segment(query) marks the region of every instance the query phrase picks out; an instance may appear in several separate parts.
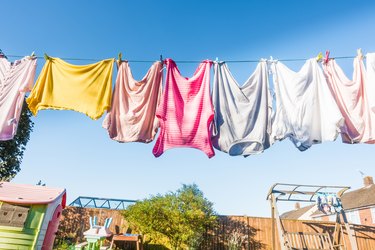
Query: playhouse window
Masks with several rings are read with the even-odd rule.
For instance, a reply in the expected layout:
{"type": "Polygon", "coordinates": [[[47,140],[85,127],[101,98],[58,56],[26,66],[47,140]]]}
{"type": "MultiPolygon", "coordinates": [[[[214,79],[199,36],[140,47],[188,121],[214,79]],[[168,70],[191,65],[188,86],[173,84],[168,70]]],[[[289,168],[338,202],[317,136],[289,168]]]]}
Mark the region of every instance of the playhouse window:
{"type": "Polygon", "coordinates": [[[3,203],[0,207],[0,226],[20,227],[24,227],[25,222],[27,218],[30,208],[31,207],[17,205],[15,204],[3,203]]]}

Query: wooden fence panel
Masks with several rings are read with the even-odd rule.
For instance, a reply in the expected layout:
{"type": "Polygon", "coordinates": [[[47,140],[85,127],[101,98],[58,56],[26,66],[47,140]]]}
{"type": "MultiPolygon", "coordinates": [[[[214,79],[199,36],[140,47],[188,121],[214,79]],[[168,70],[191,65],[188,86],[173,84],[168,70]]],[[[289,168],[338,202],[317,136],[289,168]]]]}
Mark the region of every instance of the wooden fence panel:
{"type": "Polygon", "coordinates": [[[127,223],[124,219],[119,210],[97,209],[86,208],[72,207],[67,207],[63,210],[61,219],[57,236],[57,240],[67,239],[74,243],[79,242],[83,240],[83,233],[90,228],[89,223],[89,217],[97,216],[97,225],[103,225],[106,218],[112,217],[112,222],[109,228],[112,232],[123,233],[127,228],[127,223]]]}

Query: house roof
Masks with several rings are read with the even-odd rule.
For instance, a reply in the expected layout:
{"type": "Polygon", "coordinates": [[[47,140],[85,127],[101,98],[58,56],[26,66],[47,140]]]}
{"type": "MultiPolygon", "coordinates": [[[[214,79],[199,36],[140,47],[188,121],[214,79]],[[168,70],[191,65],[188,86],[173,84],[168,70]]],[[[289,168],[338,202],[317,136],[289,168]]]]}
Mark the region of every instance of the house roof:
{"type": "Polygon", "coordinates": [[[299,218],[313,207],[316,205],[310,205],[308,206],[302,207],[302,208],[290,211],[283,213],[280,217],[283,219],[299,219],[299,218]]]}
{"type": "Polygon", "coordinates": [[[341,199],[343,206],[344,210],[351,210],[351,209],[363,207],[375,205],[375,185],[371,183],[371,185],[352,191],[344,193],[341,199]]]}
{"type": "Polygon", "coordinates": [[[0,201],[11,203],[22,204],[48,204],[53,202],[65,194],[65,189],[59,188],[54,188],[42,186],[21,184],[17,184],[8,182],[0,182],[0,201]]]}
{"type": "MultiPolygon", "coordinates": [[[[342,203],[344,210],[350,210],[359,208],[363,207],[374,206],[375,204],[375,185],[371,183],[371,185],[352,191],[344,193],[341,198],[342,203]]],[[[307,212],[311,208],[316,204],[304,207],[297,210],[293,210],[285,213],[281,215],[281,218],[286,219],[297,219],[307,212]]],[[[318,217],[324,215],[322,212],[317,209],[311,216],[314,217],[318,217]]]]}

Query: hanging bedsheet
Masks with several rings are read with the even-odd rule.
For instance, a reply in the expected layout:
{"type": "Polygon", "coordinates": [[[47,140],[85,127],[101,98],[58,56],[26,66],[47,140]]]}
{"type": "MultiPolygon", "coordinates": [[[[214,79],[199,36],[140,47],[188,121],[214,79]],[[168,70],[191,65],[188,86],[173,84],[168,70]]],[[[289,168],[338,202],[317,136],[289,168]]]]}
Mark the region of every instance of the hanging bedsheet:
{"type": "Polygon", "coordinates": [[[0,57],[0,141],[11,140],[13,139],[16,133],[25,95],[26,92],[30,91],[33,85],[36,71],[36,57],[31,57],[27,56],[12,63],[8,61],[5,57],[0,57]]]}
{"type": "Polygon", "coordinates": [[[131,70],[127,61],[123,61],[119,63],[117,78],[110,111],[103,122],[103,127],[107,129],[110,137],[114,140],[121,142],[149,142],[153,140],[158,129],[159,124],[155,114],[161,94],[162,88],[162,62],[155,62],[148,71],[142,80],[138,81],[133,78],[131,70]]]}
{"type": "Polygon", "coordinates": [[[105,111],[110,108],[112,87],[112,72],[114,59],[109,59],[88,65],[72,65],[58,58],[48,57],[46,62],[27,100],[30,109],[35,116],[39,110],[47,109],[72,110],[83,113],[95,120],[101,117],[105,111]]]}
{"type": "Polygon", "coordinates": [[[276,100],[276,110],[275,119],[273,123],[272,132],[274,140],[281,140],[287,137],[291,140],[300,151],[304,151],[314,144],[320,143],[326,141],[334,141],[338,134],[343,123],[343,118],[330,92],[323,72],[315,58],[307,60],[299,72],[294,72],[280,62],[273,62],[272,67],[276,100]]]}
{"type": "Polygon", "coordinates": [[[241,87],[233,77],[225,62],[214,63],[214,72],[213,91],[212,95],[215,114],[214,123],[213,144],[215,148],[231,155],[241,155],[246,156],[253,154],[261,153],[270,146],[271,121],[272,105],[272,99],[270,95],[269,88],[267,62],[262,60],[257,66],[254,72],[241,87]]]}
{"type": "Polygon", "coordinates": [[[369,98],[369,104],[371,108],[372,111],[375,112],[375,53],[367,53],[366,58],[366,65],[367,67],[366,72],[367,70],[366,80],[368,81],[367,88],[369,98]]]}
{"type": "Polygon", "coordinates": [[[200,63],[192,78],[186,78],[181,75],[174,61],[167,58],[166,63],[167,70],[166,75],[166,81],[159,107],[158,106],[156,114],[160,122],[160,133],[153,149],[153,154],[157,157],[161,155],[165,150],[176,147],[189,147],[201,150],[209,157],[215,156],[210,138],[211,134],[210,128],[214,116],[209,87],[210,83],[210,69],[212,62],[207,60],[200,63]]]}
{"type": "MultiPolygon", "coordinates": [[[[346,143],[375,143],[375,116],[374,112],[371,108],[371,103],[374,103],[375,94],[370,90],[375,82],[368,82],[366,74],[366,70],[361,56],[357,56],[354,60],[353,65],[354,66],[353,79],[351,80],[345,75],[343,71],[338,65],[334,59],[329,60],[322,65],[331,91],[339,107],[342,114],[345,119],[345,123],[342,129],[342,140],[346,143]]],[[[374,62],[374,55],[369,54],[368,59],[370,65],[374,62]]],[[[373,71],[370,66],[370,78],[373,71]]]]}

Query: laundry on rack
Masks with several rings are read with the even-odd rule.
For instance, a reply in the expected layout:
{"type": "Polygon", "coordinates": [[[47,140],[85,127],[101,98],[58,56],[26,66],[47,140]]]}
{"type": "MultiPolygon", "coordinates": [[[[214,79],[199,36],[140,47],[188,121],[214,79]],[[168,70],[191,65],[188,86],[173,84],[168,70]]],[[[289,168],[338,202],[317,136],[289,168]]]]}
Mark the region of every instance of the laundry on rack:
{"type": "MultiPolygon", "coordinates": [[[[343,71],[333,58],[322,65],[331,91],[342,114],[345,119],[345,123],[341,131],[343,143],[375,143],[375,114],[371,107],[372,100],[375,98],[375,93],[369,90],[374,82],[369,82],[366,77],[366,70],[363,61],[362,56],[358,56],[354,59],[353,66],[354,66],[353,79],[351,80],[345,75],[343,71]]],[[[369,55],[368,59],[371,65],[373,59],[373,55],[369,55]]]]}
{"type": "Polygon", "coordinates": [[[246,156],[259,153],[270,147],[271,120],[272,110],[272,100],[269,89],[267,62],[262,60],[257,66],[255,71],[241,87],[233,77],[226,63],[222,62],[214,63],[214,72],[213,91],[212,96],[215,113],[214,124],[214,131],[212,140],[215,148],[234,156],[239,155],[246,156]]]}
{"type": "Polygon", "coordinates": [[[210,69],[212,62],[207,60],[200,63],[192,78],[186,78],[181,75],[175,62],[171,59],[166,59],[166,80],[165,85],[160,103],[156,113],[160,123],[160,133],[153,149],[153,153],[157,158],[166,150],[176,147],[189,147],[201,150],[210,158],[214,155],[212,144],[210,139],[211,133],[210,129],[214,114],[211,100],[209,87],[210,83],[210,69]]]}
{"type": "Polygon", "coordinates": [[[58,58],[46,56],[46,62],[27,100],[30,109],[35,116],[39,110],[47,109],[68,110],[78,111],[85,114],[95,120],[101,117],[105,111],[110,108],[112,87],[112,72],[114,59],[103,60],[94,64],[84,65],[72,65],[58,58]]]}
{"type": "Polygon", "coordinates": [[[316,201],[316,203],[318,210],[325,214],[331,215],[332,214],[339,213],[343,210],[342,205],[340,198],[338,198],[336,194],[324,193],[318,193],[316,201]]]}
{"type": "Polygon", "coordinates": [[[147,143],[153,140],[158,129],[159,125],[158,120],[155,115],[156,109],[158,105],[162,89],[162,63],[158,61],[153,64],[141,81],[138,81],[133,78],[131,70],[127,61],[121,61],[119,64],[114,93],[113,93],[111,109],[103,121],[103,127],[108,130],[109,136],[112,139],[121,142],[143,142],[147,143]]]}
{"type": "Polygon", "coordinates": [[[19,121],[26,92],[30,91],[33,85],[36,71],[37,60],[36,57],[27,56],[12,63],[7,60],[5,56],[1,56],[0,59],[0,141],[12,140],[16,134],[19,121]]]}
{"type": "Polygon", "coordinates": [[[336,138],[344,121],[335,101],[330,92],[323,72],[315,58],[307,60],[299,72],[295,72],[286,67],[282,62],[272,62],[272,68],[276,98],[276,111],[272,129],[272,136],[274,140],[281,140],[287,137],[291,140],[300,151],[304,151],[314,144],[320,143],[326,141],[334,141],[336,138]]]}

